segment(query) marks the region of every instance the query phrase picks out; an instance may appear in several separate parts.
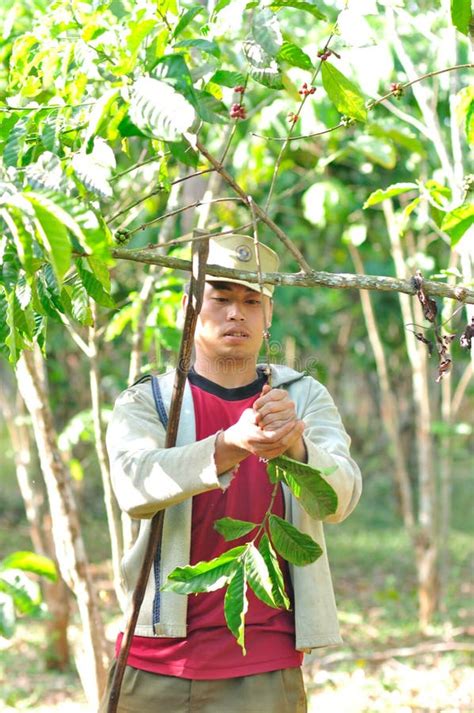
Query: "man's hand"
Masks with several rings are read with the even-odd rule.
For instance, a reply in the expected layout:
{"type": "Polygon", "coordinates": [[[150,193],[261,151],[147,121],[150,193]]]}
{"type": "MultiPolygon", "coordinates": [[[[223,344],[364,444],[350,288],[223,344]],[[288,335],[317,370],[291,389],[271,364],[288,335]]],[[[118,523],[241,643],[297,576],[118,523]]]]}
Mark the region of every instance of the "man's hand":
{"type": "Polygon", "coordinates": [[[286,424],[291,423],[298,423],[303,424],[303,429],[298,438],[294,439],[283,453],[288,456],[296,460],[303,462],[307,462],[307,454],[305,445],[302,436],[304,429],[304,422],[297,419],[295,405],[289,396],[288,392],[282,389],[272,388],[266,384],[262,390],[262,394],[255,402],[253,407],[257,414],[257,423],[265,430],[269,429],[274,430],[280,428],[286,424]]]}

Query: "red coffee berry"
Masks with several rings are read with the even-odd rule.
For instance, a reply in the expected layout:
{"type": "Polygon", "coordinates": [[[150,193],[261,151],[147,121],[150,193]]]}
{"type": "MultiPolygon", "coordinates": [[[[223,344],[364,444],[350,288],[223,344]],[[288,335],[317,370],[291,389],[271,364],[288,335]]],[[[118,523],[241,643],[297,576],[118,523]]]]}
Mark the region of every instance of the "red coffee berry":
{"type": "Polygon", "coordinates": [[[390,87],[391,91],[395,98],[399,99],[403,96],[404,90],[402,84],[397,82],[393,82],[395,83],[391,83],[390,87]]]}
{"type": "Polygon", "coordinates": [[[237,93],[244,94],[245,90],[245,86],[241,85],[239,85],[234,88],[234,92],[237,93]]]}
{"type": "Polygon", "coordinates": [[[299,115],[296,114],[292,112],[289,112],[287,116],[287,120],[294,125],[299,119],[299,115]]]}

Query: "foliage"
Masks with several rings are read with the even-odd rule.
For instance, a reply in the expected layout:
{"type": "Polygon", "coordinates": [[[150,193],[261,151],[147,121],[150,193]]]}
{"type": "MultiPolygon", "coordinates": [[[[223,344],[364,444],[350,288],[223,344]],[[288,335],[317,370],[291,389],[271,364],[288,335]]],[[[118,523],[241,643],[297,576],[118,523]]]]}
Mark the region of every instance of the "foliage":
{"type": "MultiPolygon", "coordinates": [[[[69,319],[80,325],[91,325],[90,299],[109,309],[114,307],[109,274],[114,237],[123,239],[123,227],[113,219],[132,186],[129,171],[146,162],[132,190],[146,209],[145,189],[150,179],[154,189],[149,200],[151,212],[163,212],[172,184],[191,167],[200,168],[199,158],[192,146],[197,135],[211,146],[231,122],[228,106],[233,97],[230,88],[242,83],[253,126],[262,131],[267,143],[247,141],[248,121],[235,120],[236,139],[248,154],[252,172],[244,181],[252,191],[266,172],[273,152],[275,131],[282,133],[282,108],[299,97],[297,112],[290,112],[290,130],[301,117],[306,128],[335,125],[346,126],[346,137],[339,139],[335,168],[346,160],[355,168],[366,160],[386,168],[395,168],[398,153],[405,148],[421,154],[423,149],[415,137],[367,113],[375,107],[356,80],[357,71],[328,46],[335,33],[346,46],[370,45],[369,41],[350,33],[351,20],[373,41],[377,8],[375,2],[360,13],[353,2],[341,12],[314,2],[285,1],[261,7],[252,2],[243,5],[236,0],[218,3],[211,12],[201,5],[167,2],[75,2],[31,3],[7,1],[0,11],[5,29],[1,43],[0,126],[0,218],[4,231],[0,249],[2,270],[0,283],[2,352],[14,364],[22,350],[37,341],[45,348],[47,321],[69,319]],[[303,76],[309,84],[320,82],[317,105],[294,83],[303,76]],[[298,20],[311,17],[314,23],[310,39],[294,28],[298,20]],[[267,109],[273,106],[270,122],[267,109]]],[[[456,243],[472,222],[472,205],[447,196],[441,204],[435,200],[433,217],[456,243]]],[[[340,192],[336,171],[326,186],[320,181],[319,198],[312,194],[311,211],[305,211],[308,221],[322,228],[326,221],[321,212],[334,191],[340,192]]],[[[451,3],[452,21],[462,34],[467,32],[470,16],[469,4],[463,0],[451,3]]],[[[337,208],[341,223],[357,210],[357,200],[345,198],[337,208]]],[[[465,88],[460,110],[471,128],[473,96],[465,88]]],[[[240,212],[222,208],[220,222],[237,222],[240,212]]],[[[390,92],[397,97],[402,90],[398,86],[390,92]]]]}
{"type": "Polygon", "coordinates": [[[24,551],[19,551],[11,554],[0,562],[0,636],[9,638],[14,634],[16,623],[16,613],[36,618],[44,614],[40,589],[37,583],[24,573],[31,573],[55,581],[57,577],[55,565],[50,559],[32,552],[24,551]]]}
{"type": "MultiPolygon", "coordinates": [[[[283,576],[276,553],[293,565],[304,566],[316,561],[322,554],[322,549],[309,535],[300,531],[289,522],[273,514],[272,509],[274,497],[272,497],[269,507],[261,523],[246,522],[227,517],[216,521],[215,528],[227,541],[238,539],[255,530],[253,538],[245,544],[232,548],[210,561],[176,568],[169,574],[163,589],[185,594],[213,591],[225,587],[224,610],[227,625],[245,654],[245,616],[248,605],[246,592],[249,585],[258,598],[271,607],[288,609],[290,604],[284,585],[283,576]]],[[[285,483],[299,500],[300,504],[312,517],[321,518],[334,513],[337,508],[337,494],[316,469],[281,455],[268,463],[269,478],[274,484],[274,496],[281,480],[285,483]]]]}

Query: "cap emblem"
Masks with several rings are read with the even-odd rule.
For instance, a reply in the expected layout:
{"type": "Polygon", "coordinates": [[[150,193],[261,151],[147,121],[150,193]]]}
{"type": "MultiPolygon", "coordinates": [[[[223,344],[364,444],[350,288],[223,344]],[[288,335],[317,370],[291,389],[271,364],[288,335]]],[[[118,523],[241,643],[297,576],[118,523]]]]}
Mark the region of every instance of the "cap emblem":
{"type": "Polygon", "coordinates": [[[251,260],[252,256],[251,250],[246,246],[245,245],[241,245],[236,248],[237,257],[240,261],[244,262],[248,262],[251,260]]]}

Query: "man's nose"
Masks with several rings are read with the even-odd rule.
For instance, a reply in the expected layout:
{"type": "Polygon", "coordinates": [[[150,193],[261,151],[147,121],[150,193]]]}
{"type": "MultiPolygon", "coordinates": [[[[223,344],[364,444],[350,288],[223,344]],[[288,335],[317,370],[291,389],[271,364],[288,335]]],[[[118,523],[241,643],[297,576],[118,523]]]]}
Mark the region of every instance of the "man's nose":
{"type": "Polygon", "coordinates": [[[245,317],[241,308],[237,303],[234,303],[229,306],[228,315],[229,320],[242,321],[246,318],[245,317]]]}

